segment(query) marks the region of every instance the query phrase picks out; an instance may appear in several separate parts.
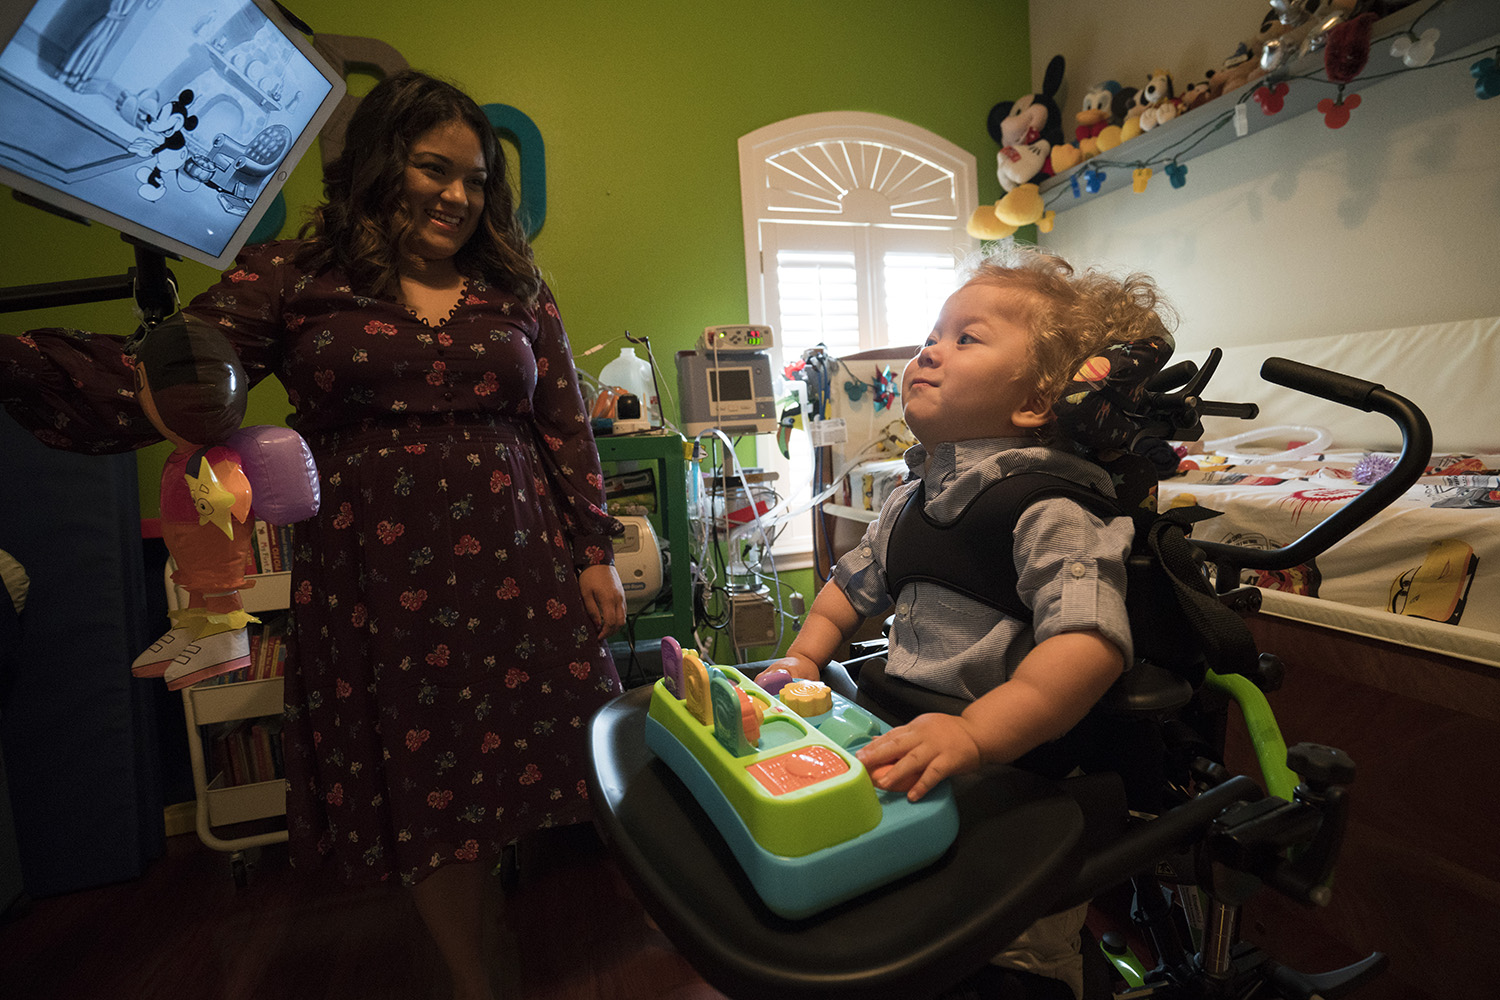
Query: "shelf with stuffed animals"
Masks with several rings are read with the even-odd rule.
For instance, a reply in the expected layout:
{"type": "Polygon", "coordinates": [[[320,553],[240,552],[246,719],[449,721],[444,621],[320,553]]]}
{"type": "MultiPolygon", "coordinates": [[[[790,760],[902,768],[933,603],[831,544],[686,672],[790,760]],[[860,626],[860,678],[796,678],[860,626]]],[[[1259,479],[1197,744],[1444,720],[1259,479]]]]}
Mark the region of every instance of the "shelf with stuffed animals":
{"type": "Polygon", "coordinates": [[[1139,194],[1164,183],[1175,189],[1189,184],[1189,160],[1313,110],[1320,111],[1330,129],[1340,129],[1359,113],[1362,87],[1380,80],[1455,62],[1468,63],[1477,100],[1500,96],[1500,4],[1493,0],[1418,0],[1380,16],[1396,4],[1356,0],[1272,0],[1272,13],[1256,38],[1244,42],[1224,68],[1179,94],[1167,75],[1157,70],[1139,91],[1110,81],[1088,91],[1077,114],[1076,142],[1062,142],[1061,116],[1051,98],[1061,84],[1063,57],[1054,57],[1041,92],[997,106],[991,113],[990,132],[1001,145],[998,173],[1006,195],[992,206],[982,206],[969,221],[969,234],[981,239],[1002,239],[1027,223],[1049,233],[1057,213],[1126,187],[1139,194]]]}

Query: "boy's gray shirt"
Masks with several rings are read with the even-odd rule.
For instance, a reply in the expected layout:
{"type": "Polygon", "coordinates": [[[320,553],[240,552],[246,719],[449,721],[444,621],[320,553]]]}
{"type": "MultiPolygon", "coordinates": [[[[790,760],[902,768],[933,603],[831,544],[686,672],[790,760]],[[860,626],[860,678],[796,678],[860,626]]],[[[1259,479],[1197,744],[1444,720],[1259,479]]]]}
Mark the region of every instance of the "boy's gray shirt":
{"type": "Polygon", "coordinates": [[[898,513],[921,481],[925,488],[925,513],[938,523],[950,523],[981,490],[1001,478],[1022,471],[1043,471],[1115,496],[1109,472],[1086,459],[1024,439],[978,439],[937,445],[930,455],[920,444],[906,451],[905,460],[916,476],[892,490],[860,544],[837,563],[832,578],[859,614],[873,618],[894,610],[887,672],[924,687],[973,701],[1010,678],[1023,658],[1040,642],[1059,633],[1096,629],[1121,649],[1127,668],[1132,661],[1132,647],[1125,605],[1125,564],[1135,528],[1130,516],[1099,518],[1068,498],[1054,497],[1035,502],[1019,515],[1013,539],[1019,598],[1033,610],[1033,623],[1025,623],[937,583],[916,580],[891,599],[885,569],[890,533],[898,513]]]}

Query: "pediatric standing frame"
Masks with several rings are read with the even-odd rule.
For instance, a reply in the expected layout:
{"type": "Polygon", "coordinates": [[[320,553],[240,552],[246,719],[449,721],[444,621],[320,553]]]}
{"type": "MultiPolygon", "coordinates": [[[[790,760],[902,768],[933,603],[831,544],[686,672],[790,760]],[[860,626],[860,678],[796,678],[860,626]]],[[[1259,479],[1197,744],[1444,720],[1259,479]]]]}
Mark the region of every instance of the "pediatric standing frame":
{"type": "MultiPolygon", "coordinates": [[[[1279,965],[1237,936],[1238,908],[1263,885],[1309,905],[1323,905],[1345,826],[1354,764],[1333,748],[1300,743],[1287,754],[1262,693],[1278,682],[1275,657],[1261,655],[1261,676],[1210,673],[1199,691],[1178,675],[1139,661],[1095,710],[1158,727],[1177,724],[1185,712],[1207,734],[1185,758],[1185,780],[1170,778],[1159,813],[1145,814],[1127,804],[1126,779],[1111,771],[1054,781],[1011,766],[949,779],[959,818],[957,837],[936,862],[804,919],[787,919],[768,909],[693,792],[645,744],[652,686],[633,689],[602,708],[590,722],[591,788],[600,833],[649,914],[709,983],[736,1000],[806,997],[913,999],[939,996],[979,968],[1034,921],[1133,881],[1136,891],[1136,920],[1157,959],[1154,969],[1131,972],[1126,956],[1115,962],[1126,983],[1117,998],[1340,998],[1380,973],[1386,960],[1379,952],[1346,969],[1310,976],[1279,965]],[[1223,727],[1230,698],[1244,705],[1266,786],[1222,766],[1223,727]],[[1187,872],[1207,902],[1203,932],[1191,943],[1157,876],[1167,868],[1187,872]]],[[[1432,439],[1426,419],[1409,401],[1372,383],[1281,359],[1269,359],[1261,370],[1268,381],[1393,419],[1403,432],[1402,454],[1386,477],[1288,547],[1264,551],[1208,542],[1193,543],[1216,568],[1222,600],[1240,612],[1258,608],[1258,590],[1236,587],[1240,568],[1287,568],[1321,553],[1401,495],[1425,471],[1432,439]]],[[[1188,363],[1163,372],[1151,385],[1185,388],[1150,392],[1148,419],[1161,437],[1194,438],[1201,414],[1254,416],[1254,406],[1208,403],[1198,395],[1219,360],[1215,351],[1201,372],[1188,363]]],[[[943,710],[940,697],[882,676],[878,658],[862,665],[857,689],[838,663],[824,673],[831,687],[893,724],[922,711],[943,710]]]]}

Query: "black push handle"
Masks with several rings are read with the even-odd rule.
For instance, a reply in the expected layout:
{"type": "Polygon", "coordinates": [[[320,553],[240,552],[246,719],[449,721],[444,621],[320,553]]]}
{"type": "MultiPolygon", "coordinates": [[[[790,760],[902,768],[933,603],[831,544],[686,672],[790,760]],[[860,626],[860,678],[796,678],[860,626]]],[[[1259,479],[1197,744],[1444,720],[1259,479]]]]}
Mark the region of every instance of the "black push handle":
{"type": "Polygon", "coordinates": [[[1200,400],[1197,407],[1198,414],[1202,417],[1213,416],[1240,419],[1255,419],[1259,414],[1259,406],[1254,403],[1232,403],[1200,400]]]}
{"type": "Polygon", "coordinates": [[[1287,569],[1307,562],[1348,535],[1402,495],[1425,472],[1432,452],[1432,432],[1426,416],[1410,401],[1376,383],[1282,358],[1270,358],[1262,365],[1261,374],[1265,380],[1361,410],[1380,413],[1392,419],[1402,431],[1402,449],[1394,467],[1375,484],[1291,544],[1270,551],[1207,541],[1193,541],[1211,560],[1241,568],[1266,569],[1287,569]]]}
{"type": "Polygon", "coordinates": [[[1369,412],[1375,408],[1369,401],[1373,393],[1383,389],[1381,385],[1361,379],[1283,358],[1271,357],[1264,362],[1261,369],[1261,377],[1269,382],[1369,412]]]}

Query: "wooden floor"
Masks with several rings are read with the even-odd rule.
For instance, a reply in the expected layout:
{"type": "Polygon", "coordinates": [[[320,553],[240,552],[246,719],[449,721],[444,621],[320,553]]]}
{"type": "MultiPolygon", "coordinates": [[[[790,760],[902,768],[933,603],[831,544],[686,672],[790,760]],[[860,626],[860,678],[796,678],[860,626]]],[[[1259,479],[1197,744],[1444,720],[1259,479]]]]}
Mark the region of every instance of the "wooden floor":
{"type": "MultiPolygon", "coordinates": [[[[167,855],[136,881],[31,902],[28,913],[0,925],[0,996],[8,1000],[419,1000],[447,1000],[451,995],[446,972],[406,892],[397,888],[352,891],[321,885],[286,867],[284,847],[264,848],[244,889],[234,887],[227,855],[209,850],[189,835],[169,838],[167,855]]],[[[588,826],[545,832],[521,854],[519,881],[506,893],[495,879],[496,896],[502,896],[495,959],[503,1000],[721,1000],[651,926],[588,826]]]]}
{"type": "MultiPolygon", "coordinates": [[[[1494,848],[1500,805],[1491,777],[1500,769],[1500,673],[1491,668],[1269,616],[1250,620],[1260,648],[1277,651],[1287,663],[1286,684],[1268,697],[1288,743],[1311,740],[1343,748],[1359,766],[1351,794],[1352,814],[1333,884],[1333,903],[1325,909],[1307,910],[1271,893],[1260,893],[1246,909],[1246,932],[1279,958],[1306,969],[1326,968],[1378,948],[1391,958],[1388,973],[1355,996],[1362,1000],[1488,1000],[1500,996],[1500,977],[1494,962],[1495,934],[1500,928],[1500,855],[1494,848]]],[[[1231,727],[1230,766],[1247,767],[1251,758],[1240,727],[1231,727]]]]}
{"type": "MultiPolygon", "coordinates": [[[[227,855],[207,849],[192,834],[169,838],[167,853],[138,880],[31,902],[25,914],[0,924],[0,1000],[450,1000],[448,976],[405,890],[393,887],[351,892],[289,870],[282,847],[264,849],[245,888],[235,888],[227,855]]],[[[1485,833],[1493,824],[1465,822],[1454,809],[1493,818],[1494,796],[1466,794],[1475,774],[1489,774],[1499,741],[1492,724],[1481,741],[1451,721],[1420,718],[1409,704],[1401,721],[1375,727],[1381,733],[1414,732],[1438,750],[1418,753],[1412,735],[1395,741],[1387,754],[1360,745],[1357,811],[1330,908],[1307,911],[1264,891],[1246,908],[1245,934],[1279,959],[1311,972],[1331,969],[1379,947],[1392,955],[1391,970],[1357,995],[1363,1000],[1487,1000],[1496,995],[1488,941],[1497,926],[1494,884],[1495,861],[1485,833]],[[1385,831],[1381,823],[1429,817],[1420,835],[1385,831]],[[1391,771],[1384,758],[1414,755],[1422,774],[1391,771]],[[1427,840],[1462,835],[1464,850],[1427,840]]],[[[541,833],[524,848],[518,882],[506,891],[493,880],[500,906],[494,960],[503,1000],[722,1000],[651,925],[589,826],[541,833]]],[[[1343,688],[1328,693],[1304,670],[1273,698],[1290,742],[1326,730],[1329,718],[1352,726],[1381,714],[1343,688]],[[1320,723],[1303,726],[1302,706],[1320,723]]],[[[1121,927],[1097,909],[1089,923],[1096,934],[1121,927]]],[[[1349,732],[1332,731],[1328,741],[1353,746],[1349,732]]],[[[1109,912],[1128,912],[1123,898],[1109,912]]]]}

